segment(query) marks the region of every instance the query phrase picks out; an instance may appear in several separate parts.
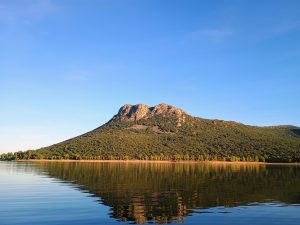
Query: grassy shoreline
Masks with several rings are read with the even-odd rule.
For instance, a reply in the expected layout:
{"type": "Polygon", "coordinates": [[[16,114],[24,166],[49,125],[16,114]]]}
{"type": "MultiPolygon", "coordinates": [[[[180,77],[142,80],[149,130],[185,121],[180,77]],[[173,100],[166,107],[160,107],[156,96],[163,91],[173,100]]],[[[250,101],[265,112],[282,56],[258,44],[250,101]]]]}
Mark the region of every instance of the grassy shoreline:
{"type": "Polygon", "coordinates": [[[200,163],[211,164],[228,164],[253,165],[289,165],[300,166],[300,163],[297,162],[293,163],[279,163],[259,162],[244,162],[238,161],[234,162],[226,161],[188,161],[180,160],[182,161],[162,160],[57,160],[37,159],[30,159],[28,160],[13,160],[16,162],[80,162],[84,163],[88,162],[99,163],[170,163],[175,164],[173,163],[190,164],[196,164],[200,163]]]}

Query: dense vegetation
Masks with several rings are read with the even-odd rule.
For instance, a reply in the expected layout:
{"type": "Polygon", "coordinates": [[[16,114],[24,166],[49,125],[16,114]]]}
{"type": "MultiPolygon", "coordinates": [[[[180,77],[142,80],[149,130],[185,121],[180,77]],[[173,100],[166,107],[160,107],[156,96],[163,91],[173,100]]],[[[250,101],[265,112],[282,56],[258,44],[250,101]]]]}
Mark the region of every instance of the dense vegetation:
{"type": "Polygon", "coordinates": [[[187,116],[185,122],[178,126],[176,117],[170,115],[166,116],[162,115],[136,121],[115,121],[106,124],[92,131],[61,143],[37,150],[31,150],[23,152],[9,153],[0,155],[2,160],[26,159],[93,159],[97,160],[120,159],[127,160],[131,159],[148,160],[201,160],[243,161],[280,162],[300,162],[300,128],[289,126],[263,127],[249,126],[234,122],[230,122],[219,120],[209,120],[187,116]]]}

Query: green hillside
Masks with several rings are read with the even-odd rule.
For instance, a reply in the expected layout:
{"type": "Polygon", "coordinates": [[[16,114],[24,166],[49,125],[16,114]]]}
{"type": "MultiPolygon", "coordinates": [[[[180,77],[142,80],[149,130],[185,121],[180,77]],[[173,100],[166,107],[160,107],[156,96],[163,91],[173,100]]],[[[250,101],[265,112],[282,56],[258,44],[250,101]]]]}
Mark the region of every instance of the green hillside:
{"type": "MultiPolygon", "coordinates": [[[[263,127],[249,126],[234,122],[230,122],[219,120],[210,120],[193,117],[184,113],[183,119],[179,120],[178,115],[173,113],[158,113],[138,119],[129,119],[128,112],[125,117],[114,119],[108,123],[92,131],[82,135],[51,146],[33,151],[20,152],[13,154],[5,154],[0,157],[4,159],[106,159],[110,159],[125,160],[129,159],[152,160],[209,160],[242,161],[291,162],[300,162],[300,128],[292,126],[285,126],[263,127]]],[[[136,118],[136,112],[130,115],[136,118]]]]}

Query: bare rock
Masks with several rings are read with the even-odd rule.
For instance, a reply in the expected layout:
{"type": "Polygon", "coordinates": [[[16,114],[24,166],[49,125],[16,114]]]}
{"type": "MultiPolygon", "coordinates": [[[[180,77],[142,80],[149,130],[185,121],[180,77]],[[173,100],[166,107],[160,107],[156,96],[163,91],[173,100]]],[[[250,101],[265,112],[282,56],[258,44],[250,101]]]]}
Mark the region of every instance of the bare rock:
{"type": "Polygon", "coordinates": [[[186,113],[184,111],[180,109],[167,104],[158,104],[160,105],[156,105],[151,112],[152,115],[162,115],[160,114],[167,115],[174,115],[178,117],[180,117],[184,114],[186,113]]]}
{"type": "Polygon", "coordinates": [[[149,106],[143,104],[131,105],[127,104],[123,106],[122,106],[119,111],[118,114],[113,117],[114,120],[124,120],[135,121],[140,119],[144,117],[149,111],[149,106]]]}
{"type": "Polygon", "coordinates": [[[123,106],[122,106],[119,111],[109,122],[118,121],[136,121],[142,119],[146,119],[157,115],[168,116],[172,115],[176,117],[177,119],[178,125],[185,121],[186,115],[187,115],[184,111],[180,109],[167,104],[160,104],[153,107],[149,107],[148,105],[143,104],[139,104],[133,105],[127,104],[123,106]]]}

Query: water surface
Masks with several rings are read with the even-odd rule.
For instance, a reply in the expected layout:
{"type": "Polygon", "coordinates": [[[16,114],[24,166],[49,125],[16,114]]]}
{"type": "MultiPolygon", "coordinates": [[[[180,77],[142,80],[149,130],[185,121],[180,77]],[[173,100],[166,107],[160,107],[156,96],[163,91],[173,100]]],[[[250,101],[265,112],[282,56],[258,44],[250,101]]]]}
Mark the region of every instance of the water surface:
{"type": "Polygon", "coordinates": [[[146,223],[221,224],[283,224],[288,225],[299,224],[300,218],[300,167],[296,166],[224,164],[190,163],[185,164],[167,163],[98,163],[76,162],[37,162],[33,163],[9,162],[0,162],[0,224],[6,225],[17,224],[50,224],[54,225],[77,224],[128,224],[135,223],[142,224],[146,223]]]}

